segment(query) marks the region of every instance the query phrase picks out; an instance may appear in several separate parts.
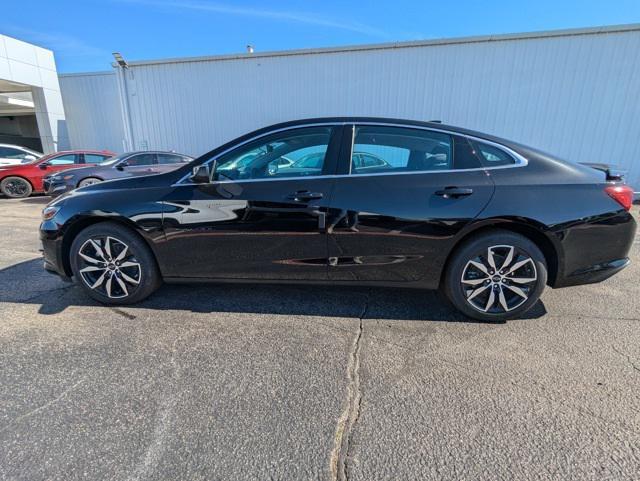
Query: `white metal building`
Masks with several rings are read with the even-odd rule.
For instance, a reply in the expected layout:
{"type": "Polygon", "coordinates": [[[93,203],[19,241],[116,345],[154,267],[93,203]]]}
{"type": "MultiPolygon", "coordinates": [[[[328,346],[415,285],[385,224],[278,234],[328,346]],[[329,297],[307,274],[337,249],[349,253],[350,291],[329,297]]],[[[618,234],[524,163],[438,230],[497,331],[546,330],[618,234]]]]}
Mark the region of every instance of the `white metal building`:
{"type": "Polygon", "coordinates": [[[18,144],[48,153],[59,150],[68,144],[65,120],[65,115],[53,53],[49,50],[0,34],[0,143],[18,144]]]}
{"type": "Polygon", "coordinates": [[[629,181],[640,191],[640,24],[611,27],[333,48],[163,60],[128,62],[128,69],[113,65],[113,72],[65,75],[60,78],[72,147],[110,148],[118,151],[136,149],[172,149],[195,156],[248,131],[281,121],[320,116],[364,115],[442,121],[519,141],[573,160],[614,163],[629,170],[629,181]]]}

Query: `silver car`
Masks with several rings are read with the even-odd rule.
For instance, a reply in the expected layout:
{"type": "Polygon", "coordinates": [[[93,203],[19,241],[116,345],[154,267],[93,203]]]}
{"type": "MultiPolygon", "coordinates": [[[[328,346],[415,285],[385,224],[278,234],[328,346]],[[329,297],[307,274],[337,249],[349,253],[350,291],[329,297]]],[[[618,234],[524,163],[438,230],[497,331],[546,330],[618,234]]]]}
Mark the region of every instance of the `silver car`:
{"type": "Polygon", "coordinates": [[[99,165],[66,170],[62,172],[48,176],[43,179],[43,188],[48,195],[57,196],[74,189],[104,181],[135,176],[153,175],[170,171],[178,168],[194,159],[189,156],[173,152],[153,151],[141,151],[126,153],[109,159],[99,165]]]}

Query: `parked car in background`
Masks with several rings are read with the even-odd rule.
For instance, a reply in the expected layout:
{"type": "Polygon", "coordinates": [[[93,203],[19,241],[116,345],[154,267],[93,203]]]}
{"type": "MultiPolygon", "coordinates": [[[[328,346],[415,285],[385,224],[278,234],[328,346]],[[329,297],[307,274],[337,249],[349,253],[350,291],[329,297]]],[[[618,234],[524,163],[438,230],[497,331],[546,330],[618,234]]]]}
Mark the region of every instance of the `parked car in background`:
{"type": "Polygon", "coordinates": [[[20,146],[8,144],[0,144],[0,166],[7,165],[15,165],[23,163],[28,163],[34,161],[43,156],[42,153],[20,146]]]}
{"type": "Polygon", "coordinates": [[[127,304],[143,300],[163,282],[208,281],[301,282],[441,289],[453,305],[466,316],[488,321],[500,321],[521,316],[536,304],[546,285],[556,288],[599,282],[627,267],[637,225],[629,212],[634,191],[605,172],[557,158],[523,145],[482,133],[435,123],[371,118],[327,118],[290,122],[255,131],[217,148],[171,173],[93,185],[64,196],[45,207],[40,231],[46,268],[69,280],[73,278],[90,297],[107,304],[127,304]]]}
{"type": "Polygon", "coordinates": [[[33,193],[44,192],[43,183],[44,177],[52,173],[66,170],[83,165],[97,165],[116,154],[109,151],[79,150],[71,150],[50,154],[25,164],[0,166],[0,192],[8,197],[15,198],[27,197],[33,193]]]}
{"type": "Polygon", "coordinates": [[[190,156],[173,152],[153,151],[140,151],[127,153],[111,158],[99,165],[92,167],[86,167],[74,169],[48,176],[44,180],[44,188],[47,195],[57,196],[71,190],[104,181],[128,177],[149,175],[172,171],[193,160],[190,156]]]}

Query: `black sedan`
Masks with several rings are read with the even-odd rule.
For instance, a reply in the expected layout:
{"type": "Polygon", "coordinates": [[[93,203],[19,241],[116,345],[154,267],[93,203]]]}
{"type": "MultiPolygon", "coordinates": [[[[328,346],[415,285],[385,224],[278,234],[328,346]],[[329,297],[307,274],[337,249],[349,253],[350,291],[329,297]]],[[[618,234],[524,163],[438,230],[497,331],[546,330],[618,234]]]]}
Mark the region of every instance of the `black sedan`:
{"type": "Polygon", "coordinates": [[[44,209],[40,235],[43,244],[45,268],[79,284],[91,297],[107,304],[135,303],[149,296],[163,282],[219,281],[321,283],[442,289],[453,305],[469,317],[496,322],[521,315],[537,302],[545,286],[560,287],[603,281],[626,266],[636,227],[630,211],[633,193],[629,187],[592,168],[563,161],[528,147],[480,133],[435,123],[369,118],[327,118],[284,123],[253,132],[221,146],[173,172],[88,186],[64,195],[44,209]],[[321,161],[298,162],[311,156],[321,161]],[[363,156],[381,161],[364,163],[363,156]]]}

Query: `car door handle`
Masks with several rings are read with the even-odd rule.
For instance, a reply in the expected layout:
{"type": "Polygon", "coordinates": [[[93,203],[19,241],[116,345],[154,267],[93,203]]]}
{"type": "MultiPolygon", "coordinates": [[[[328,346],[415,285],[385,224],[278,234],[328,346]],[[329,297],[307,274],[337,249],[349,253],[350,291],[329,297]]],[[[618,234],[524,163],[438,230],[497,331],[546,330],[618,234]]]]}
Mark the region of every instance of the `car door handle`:
{"type": "Polygon", "coordinates": [[[294,193],[287,196],[286,199],[298,202],[306,202],[312,200],[322,199],[324,194],[317,192],[311,192],[307,190],[302,191],[298,191],[294,193]]]}
{"type": "Polygon", "coordinates": [[[440,196],[444,198],[455,198],[467,196],[473,194],[473,189],[469,188],[447,187],[442,190],[435,191],[435,195],[440,196]]]}

